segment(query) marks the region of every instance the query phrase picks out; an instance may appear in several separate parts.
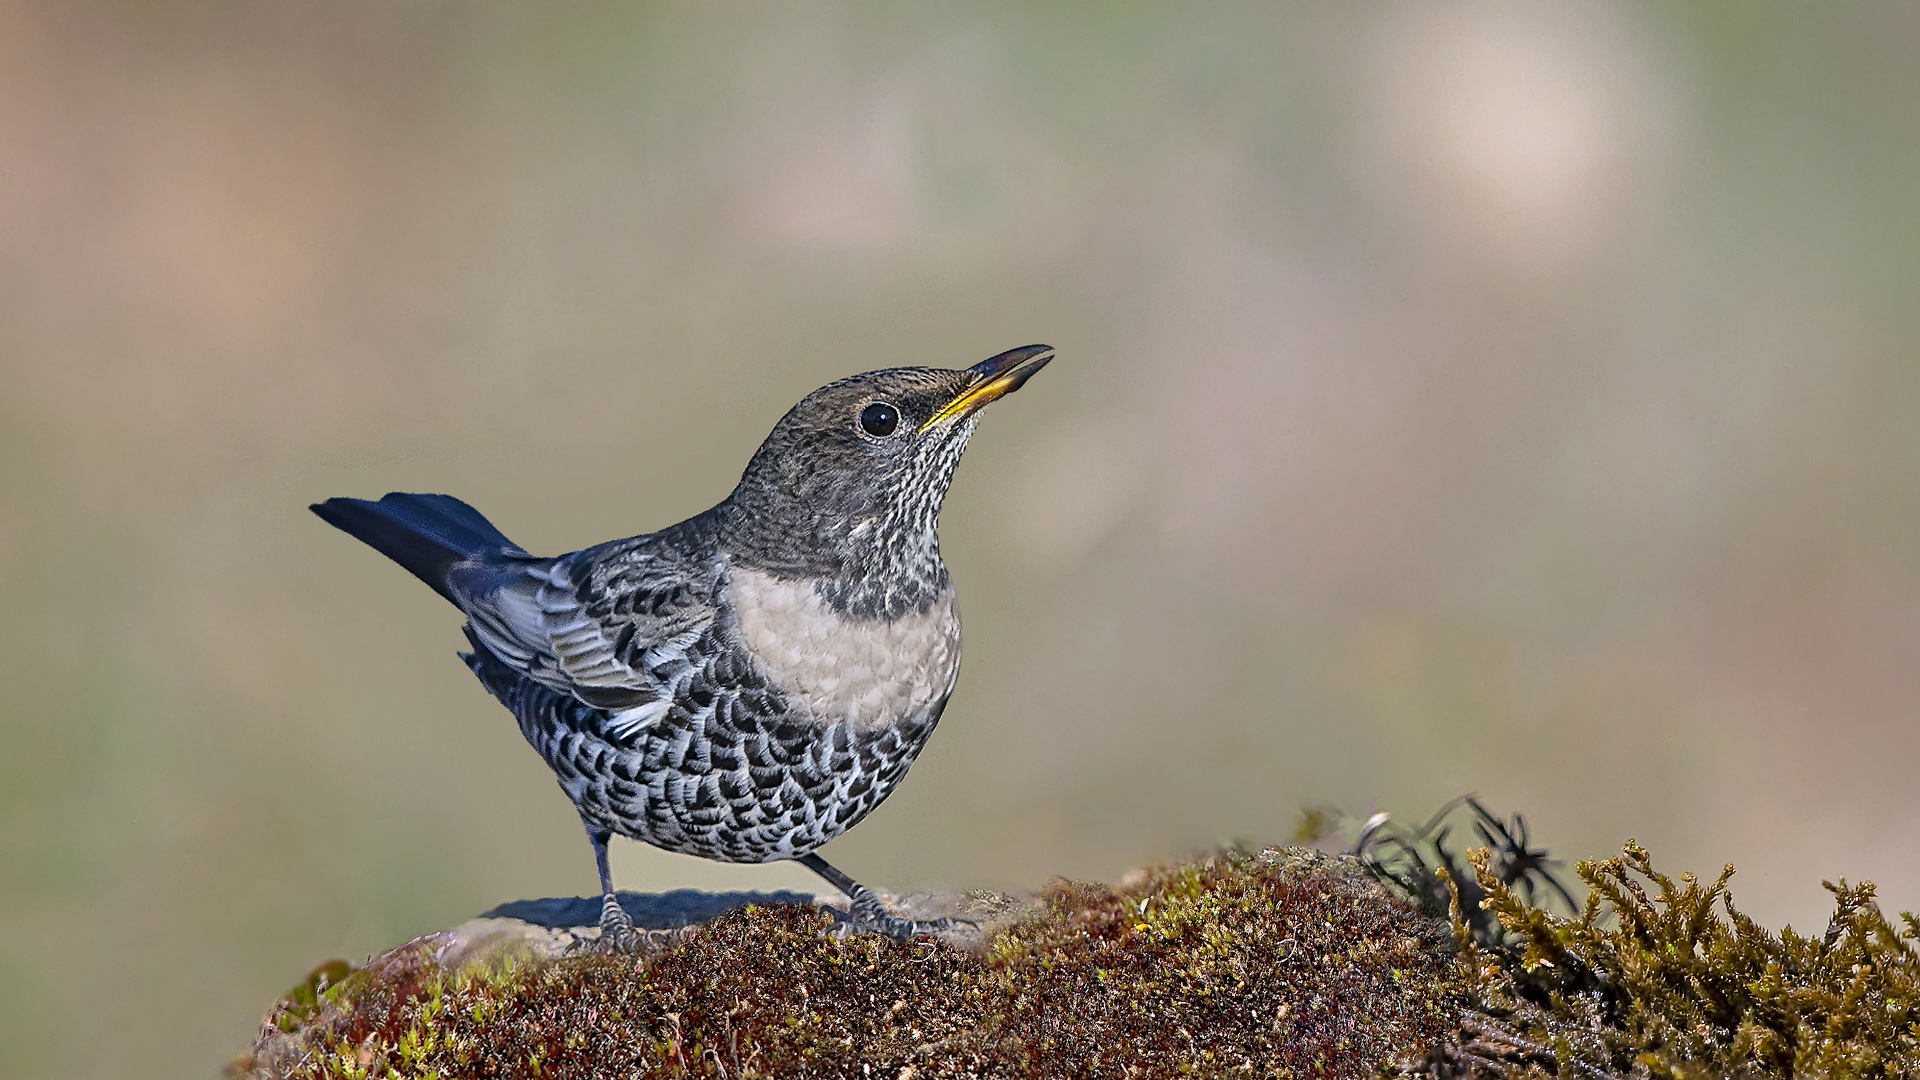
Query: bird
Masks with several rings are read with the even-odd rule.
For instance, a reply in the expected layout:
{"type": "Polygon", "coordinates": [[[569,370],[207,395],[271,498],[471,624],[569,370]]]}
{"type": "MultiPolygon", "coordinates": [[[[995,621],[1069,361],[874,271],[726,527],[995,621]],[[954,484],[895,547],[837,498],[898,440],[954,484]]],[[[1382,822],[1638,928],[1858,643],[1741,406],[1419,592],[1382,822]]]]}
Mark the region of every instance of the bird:
{"type": "Polygon", "coordinates": [[[899,366],[839,379],[810,393],[775,423],[726,499],[679,524],[553,557],[531,556],[469,505],[448,495],[392,492],[377,500],[335,497],[309,507],[316,515],[388,556],[461,610],[470,651],[458,654],[482,685],[507,709],[574,805],[593,847],[601,891],[599,948],[632,950],[641,938],[616,895],[607,859],[610,839],[619,835],[669,851],[730,863],[798,862],[846,895],[849,908],[834,915],[852,930],[902,941],[955,928],[956,921],[903,919],[817,851],[866,817],[900,784],[939,722],[958,680],[961,638],[955,591],[936,536],[939,510],[983,408],[1022,386],[1054,357],[1051,346],[1012,349],[962,370],[899,366]]]}

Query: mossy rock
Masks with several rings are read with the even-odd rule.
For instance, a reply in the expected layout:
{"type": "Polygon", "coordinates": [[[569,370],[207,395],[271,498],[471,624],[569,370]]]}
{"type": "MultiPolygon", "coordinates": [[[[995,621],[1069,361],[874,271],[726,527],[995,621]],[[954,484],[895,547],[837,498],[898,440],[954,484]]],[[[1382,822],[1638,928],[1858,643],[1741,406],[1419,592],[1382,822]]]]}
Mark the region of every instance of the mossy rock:
{"type": "Polygon", "coordinates": [[[1369,1076],[1416,1067],[1440,1038],[1458,1030],[1468,991],[1449,925],[1388,892],[1354,862],[1307,850],[1270,848],[1257,853],[1226,852],[1141,875],[1119,887],[1059,883],[1027,904],[977,895],[968,900],[985,925],[972,939],[895,942],[835,935],[831,916],[809,904],[752,904],[683,930],[660,930],[644,956],[609,956],[576,949],[551,933],[431,934],[343,975],[338,969],[308,985],[306,999],[269,1017],[258,1045],[232,1069],[239,1077],[592,1077],[615,1076],[833,1077],[1058,1076],[1369,1076]]]}

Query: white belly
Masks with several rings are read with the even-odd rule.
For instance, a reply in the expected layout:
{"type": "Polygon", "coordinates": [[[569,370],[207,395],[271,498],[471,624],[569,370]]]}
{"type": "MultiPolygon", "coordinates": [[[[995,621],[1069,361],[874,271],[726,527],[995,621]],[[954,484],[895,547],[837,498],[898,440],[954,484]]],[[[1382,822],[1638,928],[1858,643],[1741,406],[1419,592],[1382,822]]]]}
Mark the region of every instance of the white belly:
{"type": "Polygon", "coordinates": [[[889,621],[847,619],[832,609],[807,582],[784,582],[757,571],[734,568],[730,575],[731,599],[742,641],[757,655],[768,677],[789,697],[790,703],[823,722],[840,720],[859,727],[882,727],[921,712],[951,691],[960,663],[960,626],[955,598],[951,588],[924,613],[889,621]]]}

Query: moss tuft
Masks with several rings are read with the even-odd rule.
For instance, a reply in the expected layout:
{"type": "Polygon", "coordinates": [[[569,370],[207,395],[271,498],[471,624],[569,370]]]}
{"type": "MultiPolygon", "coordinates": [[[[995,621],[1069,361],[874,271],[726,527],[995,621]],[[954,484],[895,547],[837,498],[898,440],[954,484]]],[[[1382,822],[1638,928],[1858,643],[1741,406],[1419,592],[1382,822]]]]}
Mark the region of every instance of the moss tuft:
{"type": "Polygon", "coordinates": [[[302,1077],[873,1076],[1368,1076],[1411,1063],[1458,1022],[1464,989],[1447,926],[1388,893],[1353,864],[1308,852],[1271,849],[1257,854],[1225,853],[1150,874],[1123,888],[1060,883],[1047,892],[1042,912],[993,936],[982,954],[927,940],[906,945],[830,936],[825,914],[806,907],[759,907],[730,911],[649,958],[582,955],[550,960],[495,960],[448,973],[431,967],[431,942],[392,952],[325,993],[327,1004],[289,1039],[268,1040],[234,1070],[237,1075],[302,1077]]]}
{"type": "Polygon", "coordinates": [[[1129,1066],[1189,1064],[1204,1071],[1248,1075],[1349,1075],[1377,1073],[1394,1057],[1435,1037],[1457,1014],[1457,988],[1444,960],[1448,942],[1432,934],[1433,925],[1390,903],[1365,879],[1345,873],[1284,874],[1271,851],[1258,856],[1230,854],[1158,872],[1126,891],[1064,884],[1048,893],[1046,916],[1002,934],[992,952],[1008,991],[1005,1009],[1031,1062],[1046,1075],[1125,1074],[1129,1066]]]}
{"type": "Polygon", "coordinates": [[[354,969],[345,960],[333,959],[316,966],[303,982],[290,990],[276,1003],[271,1020],[282,1032],[292,1033],[318,1015],[326,991],[350,976],[354,969]]]}
{"type": "Polygon", "coordinates": [[[1837,909],[1820,937],[1768,933],[1738,911],[1727,891],[1731,865],[1711,885],[1685,874],[1676,881],[1655,870],[1646,851],[1630,841],[1620,857],[1578,865],[1578,873],[1592,890],[1579,918],[1561,918],[1524,902],[1492,872],[1484,849],[1469,855],[1490,910],[1506,931],[1507,948],[1478,947],[1456,901],[1454,921],[1475,1003],[1458,1036],[1443,1044],[1427,1068],[1432,1075],[1507,1077],[1920,1077],[1920,955],[1910,943],[1920,932],[1920,922],[1906,914],[1904,932],[1895,929],[1874,904],[1872,885],[1829,884],[1837,909]]]}

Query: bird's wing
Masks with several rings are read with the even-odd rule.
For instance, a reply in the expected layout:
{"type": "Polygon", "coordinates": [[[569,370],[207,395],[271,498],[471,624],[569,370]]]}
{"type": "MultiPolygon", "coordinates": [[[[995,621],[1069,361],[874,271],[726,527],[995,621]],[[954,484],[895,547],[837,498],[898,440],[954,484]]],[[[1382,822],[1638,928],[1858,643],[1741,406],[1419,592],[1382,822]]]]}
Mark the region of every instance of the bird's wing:
{"type": "Polygon", "coordinates": [[[665,714],[690,649],[714,618],[715,571],[710,565],[639,538],[552,559],[525,562],[468,593],[466,607],[477,636],[499,658],[536,681],[614,714],[618,725],[638,728],[665,714]]]}

